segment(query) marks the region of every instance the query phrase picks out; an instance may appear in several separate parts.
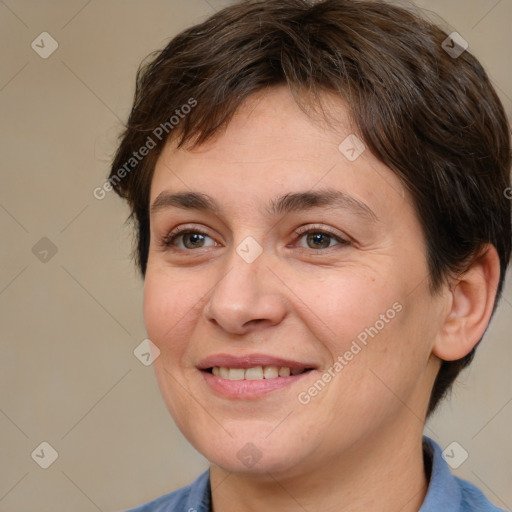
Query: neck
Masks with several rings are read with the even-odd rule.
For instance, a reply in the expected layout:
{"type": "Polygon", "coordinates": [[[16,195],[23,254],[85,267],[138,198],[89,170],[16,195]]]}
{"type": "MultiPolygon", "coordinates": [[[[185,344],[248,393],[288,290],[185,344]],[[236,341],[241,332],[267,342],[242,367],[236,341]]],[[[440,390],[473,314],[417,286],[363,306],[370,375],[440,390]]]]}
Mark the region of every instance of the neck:
{"type": "Polygon", "coordinates": [[[301,472],[294,471],[293,476],[286,473],[268,473],[253,475],[230,473],[215,465],[210,466],[213,512],[249,512],[262,510],[288,512],[321,510],[325,512],[361,512],[369,510],[383,512],[418,512],[425,497],[428,483],[425,473],[422,448],[422,432],[409,426],[397,432],[394,428],[392,437],[384,435],[377,440],[365,440],[355,444],[341,455],[336,453],[331,460],[310,464],[301,472]]]}

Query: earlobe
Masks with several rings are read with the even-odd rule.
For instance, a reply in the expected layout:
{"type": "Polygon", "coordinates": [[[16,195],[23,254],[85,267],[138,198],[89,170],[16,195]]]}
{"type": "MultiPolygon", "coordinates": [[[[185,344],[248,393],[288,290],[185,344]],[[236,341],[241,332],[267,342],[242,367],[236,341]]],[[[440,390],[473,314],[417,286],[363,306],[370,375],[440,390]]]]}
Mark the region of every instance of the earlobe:
{"type": "Polygon", "coordinates": [[[451,305],[436,339],[433,349],[433,354],[445,361],[461,359],[473,349],[482,337],[490,320],[495,300],[500,274],[500,265],[498,253],[493,245],[487,244],[479,253],[464,273],[459,276],[450,291],[451,295],[451,305]]]}

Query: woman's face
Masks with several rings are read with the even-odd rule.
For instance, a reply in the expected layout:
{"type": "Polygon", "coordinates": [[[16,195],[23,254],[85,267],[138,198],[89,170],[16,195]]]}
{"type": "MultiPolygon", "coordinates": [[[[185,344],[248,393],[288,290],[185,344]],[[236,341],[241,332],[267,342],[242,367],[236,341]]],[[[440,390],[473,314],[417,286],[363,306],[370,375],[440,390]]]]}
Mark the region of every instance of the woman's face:
{"type": "Polygon", "coordinates": [[[406,428],[421,433],[425,411],[438,363],[431,353],[446,301],[429,295],[425,242],[409,199],[395,174],[366,150],[357,156],[361,149],[349,136],[354,133],[342,104],[333,102],[343,123],[338,130],[319,125],[300,110],[285,87],[277,87],[248,100],[215,139],[190,152],[169,143],[157,162],[151,186],[151,236],[144,292],[144,317],[149,339],[161,350],[154,364],[159,386],[172,416],[187,439],[211,462],[229,471],[293,473],[314,468],[392,439],[395,445],[406,428]],[[190,199],[178,201],[168,194],[205,194],[217,209],[205,209],[190,199]],[[315,201],[313,196],[330,190],[329,201],[315,201]],[[186,233],[168,237],[179,228],[186,233]]]}

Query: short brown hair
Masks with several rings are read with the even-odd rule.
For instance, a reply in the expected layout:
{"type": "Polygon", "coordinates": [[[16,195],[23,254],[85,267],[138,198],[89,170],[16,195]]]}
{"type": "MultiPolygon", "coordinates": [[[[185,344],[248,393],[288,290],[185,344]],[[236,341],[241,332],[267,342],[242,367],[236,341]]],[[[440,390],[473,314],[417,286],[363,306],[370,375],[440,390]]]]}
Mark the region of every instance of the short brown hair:
{"type": "MultiPolygon", "coordinates": [[[[494,244],[500,257],[500,277],[493,314],[500,297],[511,250],[511,206],[504,193],[510,186],[511,145],[510,130],[504,109],[484,69],[468,50],[455,58],[442,47],[448,33],[407,9],[379,1],[363,0],[326,0],[314,3],[303,0],[250,0],[227,7],[205,21],[181,32],[138,69],[134,104],[111,168],[109,180],[117,193],[128,201],[137,236],[135,256],[141,275],[145,276],[149,244],[149,194],[152,175],[158,156],[170,135],[178,136],[179,147],[188,142],[193,147],[209,139],[230,120],[235,111],[249,95],[272,85],[288,84],[299,106],[306,97],[319,99],[322,92],[335,93],[348,104],[361,138],[373,154],[396,173],[409,193],[426,238],[430,288],[435,294],[448,277],[460,274],[484,244],[494,244]],[[169,120],[193,99],[195,106],[170,130],[169,120]],[[132,155],[151,139],[155,144],[139,162],[132,155]]],[[[460,371],[472,361],[474,350],[458,361],[443,361],[431,394],[428,415],[446,393],[460,371]]]]}

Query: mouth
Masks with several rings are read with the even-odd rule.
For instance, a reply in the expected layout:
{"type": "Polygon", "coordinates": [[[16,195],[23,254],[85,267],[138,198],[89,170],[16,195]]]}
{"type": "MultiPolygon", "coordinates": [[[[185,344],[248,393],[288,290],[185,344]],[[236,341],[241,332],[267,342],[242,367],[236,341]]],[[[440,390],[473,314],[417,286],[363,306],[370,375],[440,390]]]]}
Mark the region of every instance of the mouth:
{"type": "Polygon", "coordinates": [[[257,398],[270,392],[279,390],[292,385],[302,379],[308,374],[317,369],[316,365],[260,354],[254,354],[238,357],[226,354],[220,354],[203,359],[197,367],[202,373],[207,384],[212,391],[225,397],[238,399],[243,398],[257,398]]]}
{"type": "Polygon", "coordinates": [[[264,366],[259,365],[247,368],[233,367],[215,366],[203,370],[217,377],[233,381],[248,380],[260,380],[275,379],[279,377],[284,378],[302,374],[313,370],[313,368],[292,368],[285,366],[268,365],[264,366]]]}

